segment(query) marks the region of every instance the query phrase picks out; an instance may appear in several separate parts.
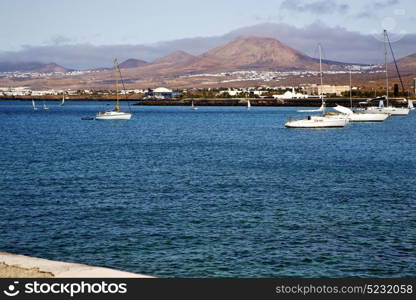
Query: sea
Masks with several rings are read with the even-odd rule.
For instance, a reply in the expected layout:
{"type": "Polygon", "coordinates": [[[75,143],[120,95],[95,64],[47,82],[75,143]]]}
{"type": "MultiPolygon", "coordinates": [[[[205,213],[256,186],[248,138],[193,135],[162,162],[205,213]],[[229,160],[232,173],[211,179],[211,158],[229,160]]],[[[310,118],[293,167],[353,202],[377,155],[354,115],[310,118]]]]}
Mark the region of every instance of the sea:
{"type": "Polygon", "coordinates": [[[33,111],[30,101],[0,101],[0,251],[106,267],[160,277],[416,277],[416,111],[405,117],[391,117],[383,123],[353,123],[342,129],[286,129],[283,124],[289,117],[299,115],[294,107],[202,107],[196,110],[183,106],[132,106],[133,118],[129,121],[108,121],[80,120],[86,116],[94,116],[96,112],[114,108],[114,103],[67,101],[63,107],[57,102],[47,102],[49,110],[43,110],[38,100],[39,110],[33,111]]]}

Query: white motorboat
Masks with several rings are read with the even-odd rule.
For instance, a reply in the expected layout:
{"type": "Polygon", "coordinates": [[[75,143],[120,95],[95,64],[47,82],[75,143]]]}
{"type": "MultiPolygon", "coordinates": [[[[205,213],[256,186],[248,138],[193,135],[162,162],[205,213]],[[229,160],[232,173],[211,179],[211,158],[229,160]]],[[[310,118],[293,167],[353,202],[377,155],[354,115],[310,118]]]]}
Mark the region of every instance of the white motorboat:
{"type": "MultiPolygon", "coordinates": [[[[95,119],[98,120],[130,120],[132,116],[131,112],[124,111],[120,111],[119,97],[118,94],[118,77],[117,75],[119,75],[122,82],[121,72],[116,58],[114,61],[114,68],[116,73],[116,104],[115,109],[111,111],[99,112],[96,115],[95,119]]],[[[123,83],[123,90],[124,89],[125,91],[124,85],[123,83]]]]}

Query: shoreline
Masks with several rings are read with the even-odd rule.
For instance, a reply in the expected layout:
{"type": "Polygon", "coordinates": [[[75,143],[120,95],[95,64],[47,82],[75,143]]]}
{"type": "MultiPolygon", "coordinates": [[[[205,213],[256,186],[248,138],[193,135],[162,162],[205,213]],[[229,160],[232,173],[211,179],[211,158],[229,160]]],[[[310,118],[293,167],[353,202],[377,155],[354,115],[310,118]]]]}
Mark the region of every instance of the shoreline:
{"type": "Polygon", "coordinates": [[[22,255],[4,252],[0,252],[0,278],[154,278],[151,276],[128,272],[102,267],[91,266],[82,264],[57,261],[22,255]]]}
{"type": "MultiPolygon", "coordinates": [[[[120,99],[120,102],[129,102],[134,106],[191,106],[192,100],[196,106],[247,106],[247,101],[250,100],[251,106],[278,107],[318,107],[322,104],[320,98],[304,99],[282,99],[260,98],[187,98],[185,99],[166,99],[161,100],[157,99],[120,99]]],[[[0,101],[32,101],[33,98],[36,101],[61,101],[61,97],[0,97],[0,101]]],[[[350,98],[326,98],[325,101],[327,107],[332,107],[337,104],[348,107],[350,106],[350,98]]],[[[88,98],[84,97],[76,98],[70,98],[66,100],[68,103],[73,102],[87,101],[90,102],[109,102],[116,101],[116,99],[110,98],[88,98]]],[[[407,105],[407,103],[403,101],[403,98],[391,98],[389,100],[392,105],[399,106],[407,105]]],[[[364,102],[369,98],[353,98],[352,103],[355,107],[360,106],[359,102],[364,102]]],[[[375,100],[372,103],[378,105],[375,100]]]]}

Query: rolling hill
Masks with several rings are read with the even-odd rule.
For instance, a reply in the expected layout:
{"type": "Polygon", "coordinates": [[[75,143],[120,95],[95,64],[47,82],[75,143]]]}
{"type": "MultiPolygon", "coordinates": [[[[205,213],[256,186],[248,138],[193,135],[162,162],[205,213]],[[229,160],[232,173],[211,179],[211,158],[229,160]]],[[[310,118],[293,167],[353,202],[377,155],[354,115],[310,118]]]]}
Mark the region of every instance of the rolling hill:
{"type": "MultiPolygon", "coordinates": [[[[297,70],[301,71],[306,70],[319,70],[319,61],[272,38],[264,38],[250,37],[248,38],[239,38],[233,41],[204,53],[198,56],[194,56],[182,51],[177,51],[154,61],[146,65],[131,70],[138,74],[152,72],[165,75],[172,74],[194,74],[204,72],[225,72],[241,70],[263,70],[284,71],[297,70]]],[[[324,69],[338,69],[343,67],[347,63],[335,62],[325,60],[323,64],[324,69]]]]}
{"type": "Polygon", "coordinates": [[[41,73],[62,72],[67,72],[70,70],[66,68],[54,63],[48,63],[48,64],[37,62],[0,62],[0,72],[17,72],[15,71],[24,72],[37,72],[41,73]]]}
{"type": "MultiPolygon", "coordinates": [[[[416,53],[409,55],[398,60],[397,59],[397,64],[400,72],[415,72],[416,74],[416,53]]],[[[389,67],[390,68],[395,66],[392,63],[389,67]]]]}
{"type": "Polygon", "coordinates": [[[132,68],[139,67],[149,64],[146,61],[132,58],[128,59],[119,64],[119,67],[122,68],[132,68]]]}

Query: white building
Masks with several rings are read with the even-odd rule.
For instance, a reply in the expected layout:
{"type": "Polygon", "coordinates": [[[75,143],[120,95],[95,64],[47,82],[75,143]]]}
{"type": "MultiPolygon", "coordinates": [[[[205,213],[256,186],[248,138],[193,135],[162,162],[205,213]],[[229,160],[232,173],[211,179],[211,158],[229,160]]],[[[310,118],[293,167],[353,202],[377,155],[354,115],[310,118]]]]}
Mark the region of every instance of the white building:
{"type": "Polygon", "coordinates": [[[294,88],[292,88],[292,91],[287,91],[282,95],[273,95],[273,98],[278,99],[307,99],[308,97],[309,96],[304,94],[298,93],[296,92],[294,88]]]}

